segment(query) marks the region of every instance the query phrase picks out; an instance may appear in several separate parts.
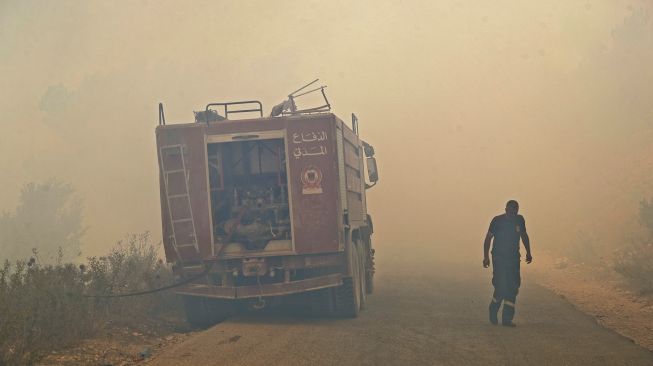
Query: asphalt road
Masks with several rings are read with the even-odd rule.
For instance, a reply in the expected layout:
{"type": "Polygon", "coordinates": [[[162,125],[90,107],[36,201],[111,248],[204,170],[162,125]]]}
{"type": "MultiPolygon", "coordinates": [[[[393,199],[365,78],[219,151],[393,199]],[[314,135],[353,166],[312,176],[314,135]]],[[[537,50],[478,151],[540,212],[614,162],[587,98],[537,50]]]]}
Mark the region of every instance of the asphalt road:
{"type": "Polygon", "coordinates": [[[356,320],[320,319],[294,314],[287,309],[265,314],[246,314],[229,320],[154,355],[151,365],[457,365],[653,365],[653,354],[614,332],[598,325],[593,318],[582,313],[564,300],[529,280],[527,267],[523,269],[524,284],[517,301],[516,329],[494,326],[487,321],[487,305],[491,295],[490,272],[479,268],[480,263],[455,264],[439,262],[417,264],[395,260],[382,266],[377,276],[376,293],[368,299],[367,307],[356,320]]]}

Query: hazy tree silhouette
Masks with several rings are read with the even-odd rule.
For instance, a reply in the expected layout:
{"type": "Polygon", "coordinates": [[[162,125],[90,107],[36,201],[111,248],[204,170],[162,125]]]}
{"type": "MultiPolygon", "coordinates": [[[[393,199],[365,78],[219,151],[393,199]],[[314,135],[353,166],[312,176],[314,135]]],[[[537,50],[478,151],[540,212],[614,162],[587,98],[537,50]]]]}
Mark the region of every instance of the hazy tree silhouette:
{"type": "Polygon", "coordinates": [[[653,199],[649,200],[645,199],[640,201],[639,214],[640,222],[648,231],[648,237],[641,240],[634,240],[616,253],[614,268],[619,273],[632,285],[640,292],[646,294],[653,294],[653,199]]]}
{"type": "Polygon", "coordinates": [[[19,203],[14,212],[4,212],[0,218],[0,258],[10,259],[25,258],[32,255],[35,248],[41,260],[51,261],[60,257],[64,260],[71,260],[79,256],[80,240],[85,230],[81,223],[83,218],[81,200],[76,196],[73,186],[56,180],[52,180],[44,183],[30,183],[24,186],[21,192],[19,203]]]}
{"type": "Polygon", "coordinates": [[[640,201],[639,214],[640,223],[647,229],[650,235],[650,238],[653,238],[653,199],[650,200],[644,199],[640,201]]]}

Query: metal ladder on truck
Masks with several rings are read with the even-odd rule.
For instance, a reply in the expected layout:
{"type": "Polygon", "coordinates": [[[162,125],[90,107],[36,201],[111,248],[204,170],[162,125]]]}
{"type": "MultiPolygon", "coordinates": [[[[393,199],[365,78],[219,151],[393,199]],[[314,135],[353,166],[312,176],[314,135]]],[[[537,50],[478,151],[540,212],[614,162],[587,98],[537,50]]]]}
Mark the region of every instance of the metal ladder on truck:
{"type": "Polygon", "coordinates": [[[189,180],[188,170],[186,168],[183,145],[168,145],[160,148],[160,154],[161,166],[165,188],[169,217],[171,224],[172,238],[171,243],[179,259],[183,260],[179,249],[191,247],[195,249],[196,254],[199,254],[199,250],[197,240],[188,184],[189,180]]]}

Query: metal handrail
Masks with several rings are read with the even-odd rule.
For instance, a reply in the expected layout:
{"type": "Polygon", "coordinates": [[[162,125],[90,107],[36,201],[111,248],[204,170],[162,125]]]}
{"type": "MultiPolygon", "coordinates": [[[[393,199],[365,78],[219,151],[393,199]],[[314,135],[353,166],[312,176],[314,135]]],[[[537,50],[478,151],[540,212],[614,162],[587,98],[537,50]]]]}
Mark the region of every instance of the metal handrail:
{"type": "Polygon", "coordinates": [[[220,106],[224,107],[224,117],[228,119],[229,113],[238,113],[259,112],[261,118],[263,115],[263,107],[261,102],[256,100],[252,100],[248,101],[229,102],[219,103],[208,103],[205,109],[205,114],[206,124],[209,125],[209,108],[213,106],[220,106]],[[228,107],[231,105],[241,105],[243,104],[257,104],[259,108],[249,109],[244,109],[234,110],[230,111],[228,107]]]}

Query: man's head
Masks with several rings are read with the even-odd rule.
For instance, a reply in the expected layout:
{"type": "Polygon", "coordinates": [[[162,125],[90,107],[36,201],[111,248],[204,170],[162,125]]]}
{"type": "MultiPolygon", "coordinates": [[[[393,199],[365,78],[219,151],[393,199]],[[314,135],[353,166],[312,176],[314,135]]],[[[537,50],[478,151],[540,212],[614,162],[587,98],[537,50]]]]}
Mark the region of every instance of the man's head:
{"type": "Polygon", "coordinates": [[[506,206],[505,210],[507,215],[510,216],[516,216],[519,210],[519,205],[517,201],[513,200],[509,200],[506,204],[506,206]]]}

